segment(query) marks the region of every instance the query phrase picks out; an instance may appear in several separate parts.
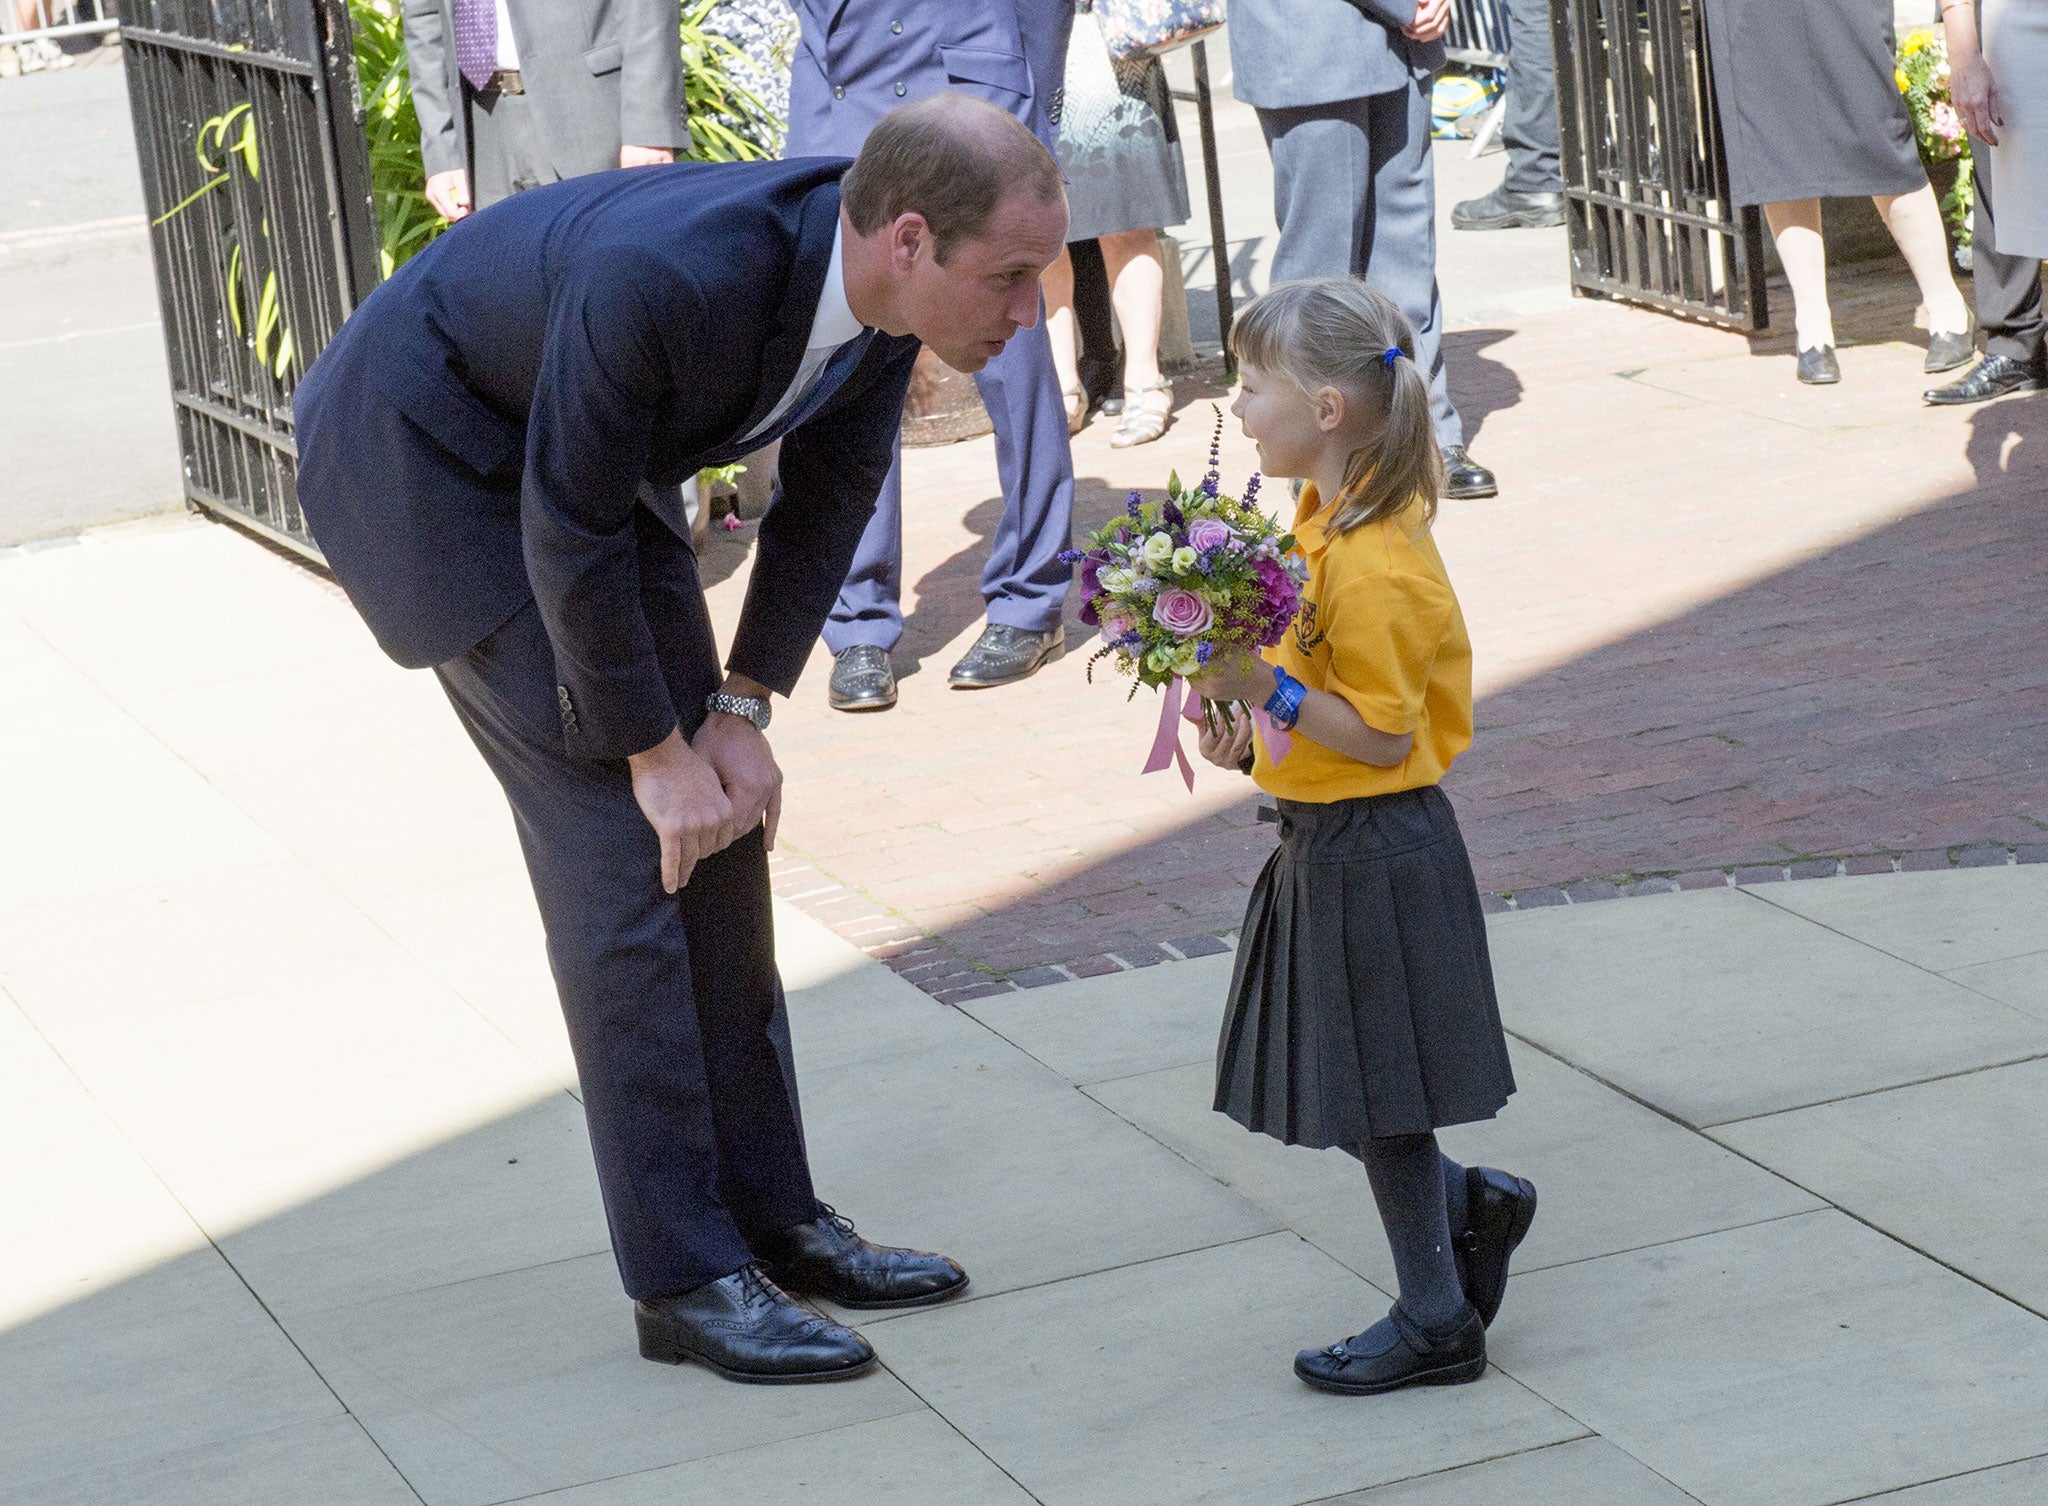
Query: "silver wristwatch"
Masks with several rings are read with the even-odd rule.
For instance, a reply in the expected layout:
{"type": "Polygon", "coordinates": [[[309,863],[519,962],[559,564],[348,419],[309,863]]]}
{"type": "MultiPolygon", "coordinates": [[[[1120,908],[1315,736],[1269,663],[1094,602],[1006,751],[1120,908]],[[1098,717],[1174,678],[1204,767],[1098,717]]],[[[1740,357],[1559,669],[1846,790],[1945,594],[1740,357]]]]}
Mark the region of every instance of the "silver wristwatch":
{"type": "Polygon", "coordinates": [[[771,722],[771,706],[767,699],[739,696],[717,691],[706,698],[707,711],[724,713],[745,717],[764,732],[771,722]]]}

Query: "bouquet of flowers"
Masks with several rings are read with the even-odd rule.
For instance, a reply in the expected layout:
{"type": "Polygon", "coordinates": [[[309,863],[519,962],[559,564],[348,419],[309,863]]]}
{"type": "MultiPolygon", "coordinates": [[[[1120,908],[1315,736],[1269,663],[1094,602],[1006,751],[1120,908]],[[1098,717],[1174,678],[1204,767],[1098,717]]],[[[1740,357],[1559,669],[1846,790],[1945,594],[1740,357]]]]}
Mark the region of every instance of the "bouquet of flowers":
{"type": "Polygon", "coordinates": [[[1968,137],[1950,96],[1950,66],[1943,34],[1931,28],[1912,31],[1901,40],[1896,57],[1895,82],[1905,100],[1922,160],[1931,169],[1948,162],[1956,163],[1954,181],[1941,196],[1940,206],[1958,249],[1971,246],[1970,210],[1974,199],[1973,166],[1968,137]]]}
{"type": "MultiPolygon", "coordinates": [[[[1094,532],[1084,550],[1070,551],[1062,558],[1081,565],[1082,621],[1102,628],[1103,646],[1089,660],[1088,679],[1096,663],[1108,657],[1133,680],[1131,694],[1146,685],[1165,691],[1159,730],[1145,772],[1157,772],[1173,760],[1192,789],[1192,770],[1177,740],[1177,719],[1198,721],[1215,714],[1234,726],[1234,711],[1186,696],[1184,678],[1198,673],[1218,653],[1247,655],[1281,642],[1296,613],[1307,572],[1292,537],[1256,507],[1260,477],[1252,475],[1240,499],[1221,493],[1218,466],[1222,419],[1219,412],[1208,474],[1192,489],[1170,472],[1164,499],[1147,500],[1134,489],[1124,512],[1094,532]]],[[[1253,710],[1259,731],[1275,759],[1285,754],[1287,735],[1261,711],[1253,710]]]]}

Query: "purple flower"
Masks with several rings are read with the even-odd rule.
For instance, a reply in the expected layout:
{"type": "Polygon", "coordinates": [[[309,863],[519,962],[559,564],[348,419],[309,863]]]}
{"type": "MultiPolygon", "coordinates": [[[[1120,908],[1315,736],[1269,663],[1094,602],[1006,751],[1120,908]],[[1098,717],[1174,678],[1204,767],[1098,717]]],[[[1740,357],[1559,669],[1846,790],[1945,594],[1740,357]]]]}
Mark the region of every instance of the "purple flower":
{"type": "Polygon", "coordinates": [[[1262,479],[1259,473],[1254,472],[1247,481],[1244,492],[1243,501],[1247,506],[1254,504],[1258,494],[1262,479]]]}
{"type": "Polygon", "coordinates": [[[1137,519],[1140,515],[1142,504],[1142,498],[1139,490],[1133,489],[1128,496],[1126,506],[1126,512],[1129,517],[1137,519]]]}
{"type": "Polygon", "coordinates": [[[1098,624],[1099,618],[1093,606],[1093,600],[1101,591],[1098,577],[1105,561],[1094,555],[1084,556],[1079,585],[1083,601],[1078,617],[1084,624],[1093,626],[1098,624]]]}
{"type": "Polygon", "coordinates": [[[1163,517],[1166,527],[1171,530],[1177,530],[1183,527],[1185,520],[1185,515],[1172,499],[1168,498],[1164,504],[1163,517]]]}
{"type": "Polygon", "coordinates": [[[1086,557],[1086,551],[1071,549],[1059,552],[1057,558],[1061,563],[1071,565],[1078,562],[1086,557]]]}
{"type": "Polygon", "coordinates": [[[1169,588],[1161,591],[1154,604],[1152,614],[1155,621],[1178,637],[1187,638],[1207,630],[1213,623],[1213,613],[1206,600],[1192,592],[1178,588],[1169,588]]]}
{"type": "Polygon", "coordinates": [[[1197,647],[1197,660],[1201,665],[1206,666],[1212,657],[1214,647],[1212,643],[1205,641],[1197,647]]]}
{"type": "Polygon", "coordinates": [[[1203,552],[1222,547],[1236,537],[1235,532],[1226,524],[1216,519],[1200,519],[1188,526],[1187,537],[1189,545],[1203,552]]]}

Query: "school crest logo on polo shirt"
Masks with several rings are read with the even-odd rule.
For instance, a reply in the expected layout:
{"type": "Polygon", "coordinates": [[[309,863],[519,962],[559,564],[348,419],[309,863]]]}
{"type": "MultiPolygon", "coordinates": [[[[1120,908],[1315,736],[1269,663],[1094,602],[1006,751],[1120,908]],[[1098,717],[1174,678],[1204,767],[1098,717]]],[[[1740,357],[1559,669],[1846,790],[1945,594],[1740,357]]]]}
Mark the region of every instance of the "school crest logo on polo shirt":
{"type": "Polygon", "coordinates": [[[1317,628],[1317,607],[1315,602],[1304,598],[1301,602],[1294,623],[1294,632],[1297,649],[1305,657],[1311,656],[1314,649],[1325,641],[1326,633],[1317,628]]]}

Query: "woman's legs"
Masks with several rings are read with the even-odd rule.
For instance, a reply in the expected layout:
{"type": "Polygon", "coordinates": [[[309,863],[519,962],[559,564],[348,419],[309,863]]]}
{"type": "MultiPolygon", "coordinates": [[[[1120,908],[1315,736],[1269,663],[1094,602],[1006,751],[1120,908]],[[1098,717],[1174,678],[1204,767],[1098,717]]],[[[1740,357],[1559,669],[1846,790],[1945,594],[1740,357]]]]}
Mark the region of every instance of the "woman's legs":
{"type": "Polygon", "coordinates": [[[1134,392],[1156,384],[1162,380],[1158,362],[1158,345],[1162,319],[1163,275],[1157,233],[1146,228],[1102,237],[1100,242],[1112,293],[1112,299],[1126,349],[1126,387],[1134,392]]]}
{"type": "Polygon", "coordinates": [[[1969,327],[1969,310],[1956,285],[1950,266],[1948,244],[1938,204],[1931,185],[1924,185],[1913,193],[1893,196],[1875,195],[1873,201],[1914,275],[1928,313],[1930,334],[1960,333],[1969,327]]]}
{"type": "Polygon", "coordinates": [[[1825,255],[1818,199],[1769,203],[1763,207],[1779,258],[1788,278],[1795,300],[1795,345],[1800,352],[1835,344],[1828,298],[1825,255]]]}
{"type": "Polygon", "coordinates": [[[1056,372],[1065,402],[1070,432],[1078,426],[1087,406],[1078,369],[1075,313],[1073,304],[1074,274],[1071,258],[1064,246],[1057,259],[1046,268],[1040,280],[1046,308],[1045,320],[1056,372]]]}

